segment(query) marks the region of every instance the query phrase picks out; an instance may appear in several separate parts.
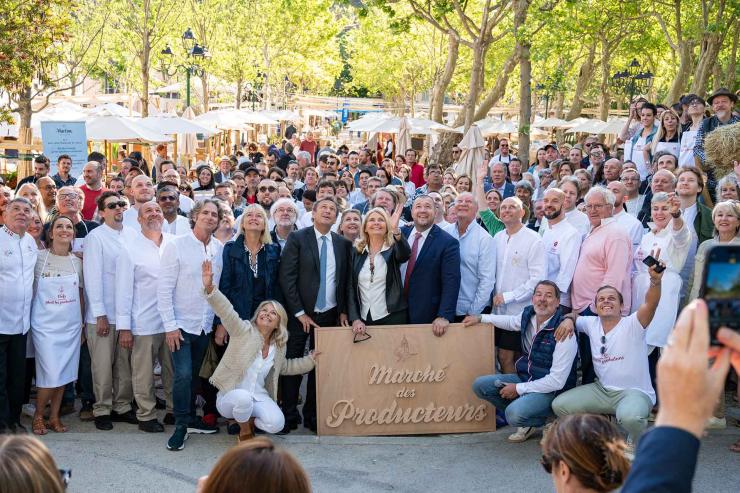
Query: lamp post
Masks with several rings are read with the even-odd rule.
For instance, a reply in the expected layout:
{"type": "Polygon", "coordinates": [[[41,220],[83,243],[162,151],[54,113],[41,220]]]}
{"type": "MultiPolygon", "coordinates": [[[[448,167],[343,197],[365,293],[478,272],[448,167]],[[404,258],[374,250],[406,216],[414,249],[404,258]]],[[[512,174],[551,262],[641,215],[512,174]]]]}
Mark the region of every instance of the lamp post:
{"type": "Polygon", "coordinates": [[[259,93],[263,86],[264,75],[259,71],[256,63],[254,63],[255,74],[255,78],[253,81],[246,84],[247,95],[246,96],[248,101],[252,102],[252,111],[255,111],[255,105],[259,98],[259,93]]]}
{"type": "Polygon", "coordinates": [[[617,72],[612,76],[612,85],[620,92],[629,97],[629,104],[633,101],[635,94],[647,92],[655,75],[648,70],[642,72],[640,63],[634,58],[623,71],[617,72]]]}
{"type": "Polygon", "coordinates": [[[186,107],[189,107],[191,103],[191,76],[201,77],[205,74],[205,70],[196,61],[211,57],[206,47],[198,44],[190,27],[183,34],[181,38],[186,55],[186,63],[177,65],[172,73],[169,73],[169,69],[172,63],[172,58],[174,54],[169,44],[160,53],[168,60],[163,63],[162,72],[169,77],[173,76],[180,69],[184,70],[186,77],[186,107]]]}

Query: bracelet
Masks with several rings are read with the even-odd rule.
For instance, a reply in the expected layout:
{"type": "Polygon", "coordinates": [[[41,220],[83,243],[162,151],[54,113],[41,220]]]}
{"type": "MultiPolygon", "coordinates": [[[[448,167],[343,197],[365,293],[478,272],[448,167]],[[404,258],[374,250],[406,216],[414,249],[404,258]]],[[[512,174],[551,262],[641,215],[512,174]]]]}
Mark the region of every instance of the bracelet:
{"type": "Polygon", "coordinates": [[[655,282],[651,280],[650,282],[650,286],[660,286],[661,284],[661,282],[659,281],[655,282]]]}

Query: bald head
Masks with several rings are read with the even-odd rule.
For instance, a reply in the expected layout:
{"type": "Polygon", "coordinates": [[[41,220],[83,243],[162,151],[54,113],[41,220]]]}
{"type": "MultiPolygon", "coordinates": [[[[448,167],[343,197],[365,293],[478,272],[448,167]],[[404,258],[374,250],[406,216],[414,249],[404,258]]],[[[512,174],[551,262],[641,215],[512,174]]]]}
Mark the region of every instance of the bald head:
{"type": "Polygon", "coordinates": [[[151,179],[145,175],[138,175],[133,178],[131,185],[132,192],[135,202],[135,206],[137,209],[140,205],[152,200],[154,196],[154,188],[151,179]]]}
{"type": "Polygon", "coordinates": [[[607,186],[607,189],[613,193],[615,197],[615,202],[614,206],[615,210],[615,214],[621,211],[622,206],[625,199],[627,195],[627,190],[623,182],[617,181],[610,181],[607,186]]]}
{"type": "Polygon", "coordinates": [[[604,178],[607,184],[615,180],[619,180],[622,169],[622,163],[619,159],[611,158],[604,163],[604,178]]]}

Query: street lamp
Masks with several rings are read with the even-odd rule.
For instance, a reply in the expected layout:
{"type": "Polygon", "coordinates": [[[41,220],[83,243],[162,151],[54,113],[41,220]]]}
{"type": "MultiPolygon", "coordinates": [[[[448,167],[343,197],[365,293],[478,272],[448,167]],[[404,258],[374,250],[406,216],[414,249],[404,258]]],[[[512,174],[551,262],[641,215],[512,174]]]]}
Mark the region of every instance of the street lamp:
{"type": "Polygon", "coordinates": [[[245,87],[246,93],[242,100],[249,101],[252,103],[252,111],[255,111],[255,105],[259,100],[260,96],[260,92],[263,87],[264,78],[264,74],[258,70],[258,65],[254,63],[255,74],[255,78],[252,82],[248,82],[245,87]]]}
{"type": "Polygon", "coordinates": [[[629,96],[629,102],[632,103],[635,94],[647,92],[655,75],[648,70],[642,72],[640,63],[634,58],[623,71],[617,72],[612,76],[612,85],[620,92],[625,95],[629,96]]]}
{"type": "Polygon", "coordinates": [[[210,54],[205,46],[199,45],[196,40],[190,27],[183,34],[181,38],[186,55],[186,63],[177,65],[172,73],[169,73],[169,69],[172,63],[172,58],[174,54],[169,44],[160,53],[167,61],[163,63],[162,72],[169,77],[174,76],[179,69],[185,70],[186,78],[186,107],[189,107],[191,103],[191,87],[190,80],[191,76],[202,77],[206,72],[196,61],[210,58],[210,54]]]}

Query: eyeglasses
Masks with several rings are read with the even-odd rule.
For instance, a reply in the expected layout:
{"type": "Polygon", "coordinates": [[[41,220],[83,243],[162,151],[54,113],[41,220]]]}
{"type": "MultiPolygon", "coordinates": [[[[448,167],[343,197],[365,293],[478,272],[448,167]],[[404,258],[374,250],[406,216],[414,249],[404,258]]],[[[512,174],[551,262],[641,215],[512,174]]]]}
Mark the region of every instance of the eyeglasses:
{"type": "Polygon", "coordinates": [[[606,345],[606,339],[605,335],[602,335],[601,338],[601,343],[602,345],[600,349],[600,354],[603,355],[605,354],[606,350],[605,343],[606,345]]]}
{"type": "Polygon", "coordinates": [[[608,204],[588,204],[590,205],[586,205],[585,208],[587,210],[595,210],[599,209],[599,210],[606,206],[608,204]]]}
{"type": "Polygon", "coordinates": [[[372,337],[369,333],[365,332],[364,334],[360,333],[355,333],[353,337],[353,343],[360,343],[368,340],[372,337]]]}
{"type": "Polygon", "coordinates": [[[604,153],[602,152],[593,152],[589,154],[593,157],[603,157],[604,155],[604,153]]]}
{"type": "Polygon", "coordinates": [[[113,210],[117,208],[125,208],[128,202],[124,201],[116,201],[118,202],[113,202],[106,204],[105,208],[109,210],[113,210]]]}
{"type": "Polygon", "coordinates": [[[542,454],[540,461],[540,463],[547,474],[551,474],[552,472],[553,461],[550,460],[547,456],[543,455],[542,454]]]}
{"type": "Polygon", "coordinates": [[[51,190],[55,190],[58,188],[54,185],[50,185],[42,187],[41,188],[41,189],[49,191],[51,190]]]}
{"type": "Polygon", "coordinates": [[[454,154],[458,154],[462,151],[458,150],[454,150],[453,148],[452,153],[454,154]]]}
{"type": "Polygon", "coordinates": [[[173,202],[177,201],[178,198],[176,196],[162,195],[159,198],[158,196],[158,201],[169,202],[173,202]]]}
{"type": "Polygon", "coordinates": [[[63,193],[65,194],[60,194],[59,197],[60,198],[64,200],[74,199],[78,199],[79,197],[79,195],[75,193],[63,193]]]}
{"type": "Polygon", "coordinates": [[[177,188],[181,191],[185,192],[189,192],[191,189],[187,186],[180,186],[177,188]]]}
{"type": "Polygon", "coordinates": [[[273,193],[277,191],[277,188],[273,186],[263,186],[258,188],[258,191],[264,193],[264,192],[268,192],[273,193]]]}

